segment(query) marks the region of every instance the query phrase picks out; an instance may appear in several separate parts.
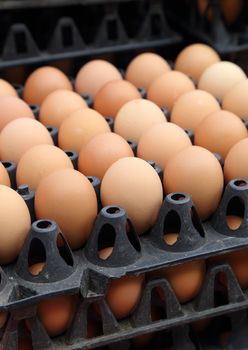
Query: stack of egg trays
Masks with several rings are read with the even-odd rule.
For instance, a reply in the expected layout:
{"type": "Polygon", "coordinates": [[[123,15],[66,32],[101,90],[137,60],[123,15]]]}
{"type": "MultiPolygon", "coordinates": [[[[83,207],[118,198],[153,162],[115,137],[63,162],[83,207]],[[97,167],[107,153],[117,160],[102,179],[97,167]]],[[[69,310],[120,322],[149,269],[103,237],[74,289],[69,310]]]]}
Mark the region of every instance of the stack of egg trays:
{"type": "Polygon", "coordinates": [[[53,61],[79,57],[80,58],[111,53],[133,50],[144,49],[175,44],[181,40],[180,36],[169,28],[163,8],[163,0],[150,0],[146,2],[142,0],[123,0],[109,1],[97,0],[91,1],[79,0],[71,2],[67,0],[55,1],[31,1],[0,1],[1,30],[0,41],[0,68],[32,64],[39,64],[53,61]],[[130,3],[135,4],[128,11],[124,8],[130,3]],[[36,21],[30,21],[30,16],[37,17],[36,21]],[[59,17],[54,9],[50,10],[52,5],[56,7],[59,17]],[[90,26],[87,21],[91,17],[90,26]]]}
{"type": "MultiPolygon", "coordinates": [[[[29,319],[32,325],[31,329],[33,346],[35,350],[48,349],[64,349],[73,350],[89,349],[114,343],[147,333],[171,329],[175,350],[184,349],[192,350],[196,347],[190,338],[188,326],[193,321],[239,311],[248,307],[248,292],[241,289],[231,268],[226,264],[209,266],[201,292],[194,300],[182,305],[178,301],[167,279],[151,279],[145,284],[140,302],[132,315],[128,318],[118,321],[112,313],[105,299],[106,291],[111,280],[157,270],[161,268],[218,255],[248,247],[248,179],[233,179],[226,187],[220,205],[210,220],[202,223],[199,219],[190,197],[183,193],[172,193],[166,196],[155,224],[146,234],[138,237],[124,210],[117,206],[104,207],[100,211],[88,241],[82,249],[72,252],[55,222],[49,219],[35,221],[34,212],[34,193],[24,186],[18,189],[29,207],[33,220],[31,229],[16,263],[3,267],[0,271],[0,312],[10,312],[0,342],[0,349],[17,349],[18,335],[18,324],[24,320],[29,319]],[[63,336],[51,339],[45,331],[36,314],[38,301],[61,295],[79,294],[81,295],[80,303],[71,326],[63,336]],[[98,304],[101,312],[103,335],[87,339],[88,310],[94,304],[98,304]],[[163,303],[165,313],[164,318],[153,322],[151,314],[151,297],[154,289],[158,287],[163,290],[166,297],[163,303]],[[223,300],[227,299],[226,303],[217,303],[215,290],[216,278],[220,272],[225,273],[228,282],[227,287],[223,292],[223,300]],[[226,215],[237,215],[243,213],[243,221],[239,229],[233,231],[226,225],[226,215]],[[45,260],[45,267],[38,276],[31,275],[28,269],[30,262],[34,263],[45,260]],[[164,240],[164,232],[180,232],[177,241],[174,245],[167,245],[164,240]],[[111,245],[114,250],[107,260],[99,259],[98,250],[111,245]],[[64,244],[61,248],[57,246],[58,235],[63,239],[64,244]],[[127,223],[130,230],[126,233],[127,223]]],[[[12,177],[13,184],[13,163],[3,162],[12,177]]],[[[90,177],[98,195],[100,183],[95,177],[90,177]]],[[[72,152],[71,157],[76,158],[72,152]]]]}
{"type": "MultiPolygon", "coordinates": [[[[175,26],[181,29],[184,34],[188,34],[193,41],[198,40],[196,41],[204,42],[213,47],[222,55],[226,55],[247,51],[248,47],[247,17],[246,19],[248,7],[247,1],[244,1],[244,7],[236,23],[232,26],[228,26],[223,19],[219,5],[219,0],[208,0],[208,7],[206,11],[203,15],[200,15],[197,6],[197,0],[184,0],[184,2],[179,0],[174,3],[172,11],[167,9],[168,14],[175,26]],[[212,12],[211,21],[207,18],[210,10],[212,12]]],[[[169,2],[165,2],[165,6],[170,6],[169,2]]]]}

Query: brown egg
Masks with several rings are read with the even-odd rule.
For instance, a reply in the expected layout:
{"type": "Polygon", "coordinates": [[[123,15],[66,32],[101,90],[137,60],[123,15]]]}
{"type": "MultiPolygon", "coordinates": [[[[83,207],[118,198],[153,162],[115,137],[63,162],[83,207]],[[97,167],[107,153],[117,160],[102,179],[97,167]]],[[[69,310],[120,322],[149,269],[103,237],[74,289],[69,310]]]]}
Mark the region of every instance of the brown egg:
{"type": "Polygon", "coordinates": [[[0,220],[1,224],[0,243],[0,264],[7,264],[13,261],[18,255],[28,234],[31,224],[30,215],[26,204],[22,198],[17,192],[10,188],[4,185],[0,185],[0,220]]]}
{"type": "Polygon", "coordinates": [[[139,235],[143,233],[151,227],[156,221],[163,199],[163,191],[160,179],[157,173],[151,165],[142,159],[131,157],[120,159],[110,166],[103,178],[101,186],[101,199],[103,206],[112,205],[119,205],[125,209],[139,235]]]}
{"type": "Polygon", "coordinates": [[[210,323],[212,319],[213,318],[206,318],[202,319],[192,322],[191,325],[193,329],[196,332],[200,332],[198,333],[205,331],[205,330],[208,326],[210,323]]]}
{"type": "Polygon", "coordinates": [[[11,187],[10,179],[7,171],[3,164],[0,161],[0,184],[10,187],[11,187]]]}
{"type": "Polygon", "coordinates": [[[29,118],[19,118],[7,124],[2,130],[0,137],[0,158],[3,160],[8,160],[17,163],[25,152],[32,147],[39,144],[48,144],[53,145],[53,141],[46,127],[36,120],[29,118]]]}
{"type": "Polygon", "coordinates": [[[47,96],[43,101],[41,105],[39,118],[41,122],[45,125],[49,126],[54,126],[59,128],[62,123],[70,114],[79,109],[83,109],[88,107],[85,101],[81,96],[76,93],[72,91],[64,90],[56,90],[47,96]]]}
{"type": "MultiPolygon", "coordinates": [[[[152,272],[152,275],[158,277],[163,277],[167,279],[175,293],[180,303],[184,303],[189,301],[197,296],[201,289],[203,285],[204,280],[206,271],[205,260],[196,260],[193,261],[174,266],[164,268],[154,272],[152,272]]],[[[161,293],[161,298],[165,297],[158,289],[160,295],[161,293]]]]}
{"type": "Polygon", "coordinates": [[[162,123],[155,125],[148,130],[142,135],[138,144],[137,155],[141,158],[147,160],[152,160],[156,162],[162,169],[164,169],[170,157],[172,157],[183,149],[188,147],[192,145],[190,140],[188,136],[183,129],[176,125],[172,123],[162,123]]]}
{"type": "Polygon", "coordinates": [[[107,133],[99,134],[94,137],[86,144],[81,148],[79,155],[78,163],[78,167],[79,171],[86,175],[96,176],[101,180],[107,170],[113,163],[119,159],[126,157],[133,157],[134,155],[132,150],[128,143],[125,139],[118,135],[113,133],[107,133]]]}
{"type": "Polygon", "coordinates": [[[189,76],[197,83],[200,77],[205,69],[211,65],[215,63],[220,61],[220,58],[218,54],[214,49],[209,46],[204,44],[197,43],[188,46],[183,49],[179,54],[176,59],[175,64],[175,69],[189,76]]]}
{"type": "Polygon", "coordinates": [[[72,86],[70,81],[63,72],[56,68],[48,66],[44,66],[33,71],[29,76],[26,81],[24,86],[23,97],[26,102],[30,104],[35,104],[40,105],[46,97],[52,92],[56,90],[61,89],[72,90],[72,86]]]}
{"type": "Polygon", "coordinates": [[[155,79],[164,73],[171,70],[170,66],[165,59],[161,56],[157,54],[151,52],[147,52],[136,56],[129,64],[126,71],[125,78],[134,85],[138,88],[141,87],[147,89],[154,79],[155,79]]]}
{"type": "Polygon", "coordinates": [[[84,65],[77,74],[75,84],[75,89],[79,94],[83,94],[88,95],[93,99],[94,99],[99,90],[108,82],[115,80],[121,80],[122,76],[115,66],[108,62],[104,60],[92,60],[84,65]]]}
{"type": "Polygon", "coordinates": [[[248,91],[248,79],[245,80],[240,82],[230,89],[224,96],[222,104],[223,108],[224,109],[230,111],[238,116],[243,119],[246,120],[248,119],[248,101],[247,97],[248,91]]]}
{"type": "Polygon", "coordinates": [[[19,162],[17,167],[16,178],[17,186],[20,186],[22,184],[27,184],[31,190],[35,191],[37,188],[41,180],[48,175],[57,170],[68,168],[70,169],[74,168],[70,159],[62,150],[55,146],[51,145],[38,145],[31,148],[23,154],[19,162]]]}
{"type": "Polygon", "coordinates": [[[94,109],[100,113],[104,116],[109,116],[115,118],[118,112],[123,105],[129,101],[142,98],[136,87],[129,82],[124,80],[116,80],[107,83],[100,89],[96,95],[94,103],[94,109]]]}
{"type": "Polygon", "coordinates": [[[204,119],[208,114],[219,111],[220,110],[220,106],[216,99],[212,95],[207,92],[200,90],[196,90],[185,93],[179,98],[175,103],[172,109],[171,114],[171,122],[172,122],[180,126],[180,127],[189,129],[194,132],[197,127],[204,119]]]}
{"type": "Polygon", "coordinates": [[[222,61],[211,65],[203,72],[199,80],[198,88],[206,91],[210,93],[218,99],[222,100],[225,94],[236,84],[242,81],[246,80],[246,75],[242,69],[237,65],[231,62],[227,61],[222,61]]]}
{"type": "Polygon", "coordinates": [[[117,114],[114,125],[114,132],[122,136],[127,140],[131,140],[137,143],[144,132],[151,128],[155,124],[167,121],[161,109],[157,105],[152,102],[148,100],[143,99],[139,99],[130,101],[123,105],[117,114]]]}
{"type": "Polygon", "coordinates": [[[25,339],[19,339],[18,342],[18,350],[33,350],[32,342],[33,341],[29,338],[25,339]]]}
{"type": "MultiPolygon", "coordinates": [[[[243,0],[218,0],[221,9],[221,13],[224,15],[224,19],[226,20],[228,24],[230,24],[236,21],[242,9],[244,2],[243,0]]],[[[197,5],[198,5],[198,9],[201,15],[205,14],[208,5],[208,1],[206,0],[198,0],[197,5]]],[[[213,17],[213,13],[211,9],[210,8],[207,14],[208,19],[211,21],[213,17]]]]}
{"type": "Polygon", "coordinates": [[[87,239],[92,229],[97,213],[97,201],[95,192],[93,187],[86,176],[75,170],[71,169],[62,169],[51,174],[41,180],[37,188],[35,199],[35,211],[38,219],[44,219],[48,218],[53,220],[57,223],[72,249],[79,249],[87,239]]]}
{"type": "Polygon", "coordinates": [[[147,92],[147,96],[149,100],[153,101],[155,103],[160,107],[165,107],[171,110],[174,104],[179,97],[185,93],[191,91],[195,89],[194,83],[184,74],[180,72],[176,71],[172,71],[163,74],[152,82],[149,87],[147,92]]]}
{"type": "Polygon", "coordinates": [[[248,178],[248,165],[246,161],[243,161],[247,158],[248,152],[248,138],[245,138],[234,145],[229,151],[226,157],[224,165],[224,174],[225,182],[227,183],[231,180],[237,178],[248,178]]]}
{"type": "Polygon", "coordinates": [[[90,141],[91,138],[101,133],[111,132],[110,128],[106,120],[102,116],[102,115],[92,109],[87,108],[81,109],[74,112],[64,120],[60,127],[59,132],[58,139],[59,147],[65,150],[68,149],[72,150],[78,153],[83,145],[90,141]]]}
{"type": "Polygon", "coordinates": [[[9,83],[6,80],[0,79],[0,96],[11,96],[18,97],[18,94],[14,87],[9,83]]]}
{"type": "Polygon", "coordinates": [[[0,131],[10,122],[15,119],[24,117],[27,118],[35,118],[31,109],[24,101],[19,98],[11,96],[3,96],[1,97],[0,98],[0,108],[1,112],[0,125],[0,131]]]}
{"type": "Polygon", "coordinates": [[[238,229],[241,225],[243,220],[244,219],[238,216],[231,215],[227,215],[226,217],[226,221],[229,228],[233,230],[234,230],[238,229]]]}
{"type": "Polygon", "coordinates": [[[193,146],[185,149],[169,159],[164,172],[164,177],[163,181],[164,185],[164,189],[166,193],[177,192],[183,192],[190,195],[200,217],[203,220],[207,219],[216,209],[219,203],[222,194],[223,186],[223,175],[221,167],[218,161],[212,153],[201,147],[197,146],[193,146]]]}
{"type": "Polygon", "coordinates": [[[224,159],[232,146],[242,139],[247,138],[247,130],[243,122],[234,114],[227,111],[222,110],[209,114],[196,129],[195,132],[194,141],[195,145],[201,146],[209,150],[209,151],[219,153],[222,157],[224,159]]]}
{"type": "Polygon", "coordinates": [[[28,269],[30,273],[34,276],[37,276],[43,271],[45,264],[44,262],[39,262],[41,263],[37,263],[29,266],[28,269]]]}

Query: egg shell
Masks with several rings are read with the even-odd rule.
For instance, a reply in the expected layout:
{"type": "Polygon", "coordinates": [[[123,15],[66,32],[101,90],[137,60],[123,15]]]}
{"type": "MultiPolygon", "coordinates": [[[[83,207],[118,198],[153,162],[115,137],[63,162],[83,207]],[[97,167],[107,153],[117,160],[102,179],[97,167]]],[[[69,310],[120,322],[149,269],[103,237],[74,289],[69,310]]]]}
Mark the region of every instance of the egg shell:
{"type": "Polygon", "coordinates": [[[138,144],[137,153],[140,158],[147,160],[152,160],[156,162],[162,169],[164,169],[169,159],[176,154],[182,150],[192,145],[190,140],[185,131],[178,126],[172,123],[162,123],[155,125],[148,130],[142,135],[138,144]]]}
{"type": "Polygon", "coordinates": [[[94,103],[94,109],[100,113],[104,116],[109,116],[115,118],[118,112],[123,105],[129,101],[136,99],[140,99],[141,97],[140,93],[134,85],[127,81],[121,80],[116,80],[107,83],[100,89],[96,95],[94,103]]]}
{"type": "Polygon", "coordinates": [[[183,192],[189,194],[200,217],[203,220],[207,219],[216,209],[220,201],[223,189],[223,175],[221,167],[218,161],[212,153],[202,147],[196,146],[192,146],[183,150],[174,156],[170,158],[165,168],[163,181],[165,193],[178,192],[183,192]]]}
{"type": "Polygon", "coordinates": [[[237,84],[236,84],[229,90],[227,92],[224,96],[222,104],[223,108],[224,109],[229,111],[235,114],[241,118],[245,120],[248,120],[248,101],[247,97],[248,91],[248,79],[247,79],[243,81],[242,81],[237,84]]]}
{"type": "Polygon", "coordinates": [[[114,132],[122,136],[127,140],[131,140],[137,143],[144,132],[151,128],[155,124],[167,121],[161,109],[157,105],[152,102],[148,100],[142,99],[136,99],[128,102],[121,107],[116,116],[114,126],[114,132]]]}
{"type": "Polygon", "coordinates": [[[11,96],[18,97],[18,94],[14,87],[8,82],[6,80],[0,79],[0,96],[11,96]]]}
{"type": "Polygon", "coordinates": [[[195,89],[194,83],[184,74],[180,72],[176,71],[170,71],[160,76],[151,83],[148,89],[147,94],[147,98],[158,105],[160,107],[165,107],[169,110],[171,110],[174,104],[179,97],[183,94],[187,92],[191,91],[195,89]]]}
{"type": "Polygon", "coordinates": [[[24,153],[19,162],[17,168],[16,174],[16,178],[17,186],[20,186],[22,184],[27,184],[31,190],[35,191],[37,188],[42,178],[46,177],[48,175],[57,170],[68,168],[73,169],[72,163],[70,159],[62,150],[55,146],[42,144],[44,145],[38,145],[33,147],[24,153]]]}
{"type": "Polygon", "coordinates": [[[197,127],[205,118],[209,114],[220,110],[220,106],[216,99],[212,95],[205,91],[201,90],[195,90],[186,93],[179,97],[175,103],[172,109],[170,118],[171,122],[172,122],[180,126],[180,127],[189,129],[194,132],[197,127]]]}
{"type": "Polygon", "coordinates": [[[64,120],[60,127],[59,131],[58,138],[59,147],[65,150],[69,149],[79,153],[82,146],[89,142],[91,138],[101,133],[111,132],[110,128],[107,122],[100,113],[88,108],[84,108],[86,109],[81,109],[74,112],[64,120]]]}
{"type": "Polygon", "coordinates": [[[39,119],[44,125],[57,127],[59,128],[63,121],[73,112],[79,109],[88,108],[87,104],[83,98],[75,92],[67,90],[56,90],[48,95],[43,101],[40,108],[40,112],[39,119]]]}
{"type": "Polygon", "coordinates": [[[194,143],[207,149],[212,152],[219,153],[224,160],[231,147],[241,140],[248,137],[247,130],[243,122],[234,114],[227,111],[221,110],[216,112],[209,114],[196,129],[194,139],[194,143]]]}
{"type": "Polygon", "coordinates": [[[225,94],[236,84],[242,81],[246,80],[246,75],[244,71],[237,65],[231,62],[227,61],[222,61],[211,65],[203,72],[199,80],[198,88],[206,91],[210,93],[214,96],[222,101],[225,94]]]}
{"type": "Polygon", "coordinates": [[[243,161],[247,158],[248,152],[248,138],[245,138],[234,145],[229,151],[226,157],[224,165],[224,174],[225,182],[227,183],[231,180],[235,178],[248,178],[248,165],[246,161],[243,161]]]}
{"type": "Polygon", "coordinates": [[[78,164],[78,168],[80,172],[86,175],[91,176],[95,176],[102,180],[104,175],[107,170],[113,163],[119,159],[126,157],[133,157],[134,155],[132,150],[130,146],[125,139],[118,135],[113,133],[107,133],[99,134],[94,137],[86,144],[81,148],[79,155],[78,164]]]}
{"type": "Polygon", "coordinates": [[[62,169],[51,174],[41,180],[37,188],[35,199],[35,210],[37,218],[42,219],[48,218],[53,220],[57,223],[72,249],[79,249],[87,239],[91,231],[97,215],[97,201],[95,192],[93,187],[86,176],[75,170],[71,169],[62,169]]]}
{"type": "Polygon", "coordinates": [[[226,217],[226,221],[229,228],[233,230],[234,230],[238,229],[241,225],[243,220],[243,218],[233,215],[227,215],[226,217]]]}
{"type": "MultiPolygon", "coordinates": [[[[228,24],[230,24],[236,21],[242,9],[244,2],[243,0],[219,0],[218,2],[220,6],[222,15],[224,16],[224,18],[228,24]]],[[[208,1],[206,0],[198,0],[197,3],[198,9],[201,15],[204,15],[207,7],[208,5],[208,1]]],[[[211,9],[210,9],[207,14],[208,18],[211,22],[213,17],[213,13],[211,9]]]]}
{"type": "Polygon", "coordinates": [[[147,90],[152,81],[164,73],[171,70],[171,69],[167,61],[161,56],[157,54],[150,52],[146,52],[139,55],[132,59],[127,68],[125,76],[126,79],[138,88],[142,87],[147,90]]]}
{"type": "Polygon", "coordinates": [[[10,122],[18,118],[30,118],[34,119],[35,118],[33,113],[31,109],[24,101],[19,98],[11,96],[1,96],[0,99],[0,108],[1,112],[0,123],[0,131],[10,122]]]}
{"type": "Polygon", "coordinates": [[[205,331],[205,330],[208,326],[210,323],[212,319],[213,318],[206,318],[202,319],[192,322],[191,325],[194,331],[199,333],[205,331]]]}
{"type": "Polygon", "coordinates": [[[53,145],[53,141],[46,127],[36,120],[29,118],[19,118],[7,124],[2,130],[0,136],[0,158],[4,160],[12,161],[16,163],[20,160],[21,156],[29,149],[34,146],[40,144],[48,144],[53,145]]]}
{"type": "Polygon", "coordinates": [[[113,164],[112,164],[103,177],[101,185],[101,200],[103,206],[112,205],[117,205],[123,207],[126,211],[128,216],[131,220],[138,234],[142,234],[152,226],[155,222],[162,204],[163,196],[163,191],[160,179],[153,167],[142,159],[131,157],[120,159],[113,164]]]}
{"type": "Polygon", "coordinates": [[[78,93],[88,95],[93,99],[94,99],[99,90],[107,83],[114,80],[121,80],[122,76],[116,67],[112,64],[104,60],[93,60],[83,65],[77,74],[75,82],[75,89],[78,93]]]}
{"type": "Polygon", "coordinates": [[[0,243],[0,264],[7,264],[13,261],[18,255],[28,234],[30,228],[31,222],[30,215],[27,206],[23,199],[17,192],[10,188],[4,185],[0,185],[0,220],[1,224],[0,243]]]}
{"type": "Polygon", "coordinates": [[[18,350],[33,350],[32,344],[32,340],[29,338],[25,339],[19,339],[18,342],[18,350]]]}
{"type": "Polygon", "coordinates": [[[218,54],[214,49],[209,46],[204,44],[197,43],[188,46],[183,49],[179,54],[176,59],[175,64],[175,69],[189,76],[197,83],[201,75],[206,68],[215,63],[220,61],[220,58],[218,54]]]}
{"type": "Polygon", "coordinates": [[[2,163],[0,161],[0,184],[10,187],[11,187],[10,179],[8,173],[8,172],[2,163]]]}
{"type": "Polygon", "coordinates": [[[23,93],[23,98],[27,103],[32,104],[40,105],[46,97],[52,92],[56,90],[61,89],[72,90],[72,86],[70,81],[63,72],[56,68],[48,66],[44,66],[35,70],[30,74],[25,83],[23,93]]]}

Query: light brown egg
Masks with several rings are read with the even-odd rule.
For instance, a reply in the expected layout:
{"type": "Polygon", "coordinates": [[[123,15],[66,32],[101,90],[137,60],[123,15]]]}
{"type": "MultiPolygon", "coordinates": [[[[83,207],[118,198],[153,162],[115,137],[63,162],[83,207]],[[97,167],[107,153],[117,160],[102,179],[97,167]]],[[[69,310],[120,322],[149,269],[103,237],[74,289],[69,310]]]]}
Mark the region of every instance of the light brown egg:
{"type": "Polygon", "coordinates": [[[126,210],[128,216],[131,220],[138,234],[142,234],[154,224],[157,218],[161,205],[162,205],[163,193],[161,182],[157,173],[151,165],[142,159],[131,157],[120,159],[110,166],[103,178],[101,186],[101,199],[103,206],[112,205],[118,205],[122,207],[126,210]]]}
{"type": "Polygon", "coordinates": [[[248,91],[248,79],[245,80],[240,82],[230,89],[224,96],[222,104],[223,108],[231,112],[232,112],[241,118],[247,121],[248,117],[248,101],[247,97],[248,91]]]}
{"type": "Polygon", "coordinates": [[[86,144],[81,148],[79,155],[78,164],[78,168],[84,175],[95,176],[102,180],[104,175],[107,170],[113,163],[119,159],[126,157],[133,157],[134,155],[132,150],[130,146],[126,140],[120,136],[116,134],[107,132],[109,133],[98,134],[94,137],[86,144]]]}
{"type": "Polygon", "coordinates": [[[132,59],[127,68],[125,76],[126,79],[138,88],[144,87],[143,88],[147,89],[154,79],[155,79],[164,73],[171,70],[170,66],[165,59],[161,56],[157,54],[151,52],[147,52],[136,56],[134,59],[132,59]]]}
{"type": "Polygon", "coordinates": [[[0,79],[0,96],[11,96],[18,97],[18,94],[14,87],[8,82],[6,80],[0,79]]]}
{"type": "Polygon", "coordinates": [[[116,67],[110,63],[104,60],[98,60],[93,60],[89,62],[82,66],[82,67],[77,74],[75,84],[75,89],[78,93],[88,95],[93,99],[94,99],[99,90],[108,82],[115,80],[121,80],[122,76],[116,67]]]}
{"type": "Polygon", "coordinates": [[[219,153],[224,160],[231,147],[241,140],[248,136],[246,127],[242,121],[234,114],[225,110],[221,110],[208,115],[198,126],[195,131],[194,141],[195,145],[201,146],[207,149],[212,152],[219,153]]]}
{"type": "Polygon", "coordinates": [[[242,69],[237,65],[231,62],[227,61],[222,61],[211,65],[203,72],[199,80],[198,88],[206,91],[210,93],[218,99],[222,100],[225,94],[236,84],[242,81],[246,80],[246,75],[242,69]]]}
{"type": "Polygon", "coordinates": [[[34,117],[33,113],[31,109],[24,101],[19,98],[11,96],[1,96],[0,99],[0,109],[1,113],[0,120],[0,131],[10,122],[15,119],[24,117],[26,118],[30,118],[34,119],[34,117]]]}
{"type": "Polygon", "coordinates": [[[63,72],[56,68],[48,66],[44,66],[33,71],[29,76],[26,81],[24,86],[23,97],[26,102],[30,104],[35,104],[40,105],[46,97],[52,92],[56,90],[61,89],[72,90],[72,86],[70,81],[63,72]]]}
{"type": "Polygon", "coordinates": [[[245,138],[234,145],[229,151],[226,157],[224,165],[224,174],[225,182],[227,183],[231,180],[237,178],[248,178],[248,165],[246,161],[244,160],[247,158],[248,154],[248,138],[245,138]]]}
{"type": "Polygon", "coordinates": [[[229,228],[233,230],[235,230],[239,228],[241,226],[243,218],[238,216],[232,215],[227,215],[226,217],[226,221],[229,228]]]}
{"type": "MultiPolygon", "coordinates": [[[[243,0],[218,0],[221,10],[222,14],[224,15],[224,18],[228,24],[230,24],[236,21],[242,9],[244,2],[243,0]]],[[[198,0],[197,4],[198,6],[198,10],[202,16],[205,12],[208,4],[208,0],[198,0]]],[[[211,21],[213,17],[213,13],[211,9],[210,9],[207,14],[208,19],[211,21]]]]}
{"type": "Polygon", "coordinates": [[[209,46],[204,44],[197,43],[188,46],[183,49],[179,54],[176,59],[175,64],[175,69],[189,76],[197,83],[200,77],[205,69],[211,65],[215,63],[220,61],[220,58],[218,54],[214,49],[209,46]]]}
{"type": "Polygon", "coordinates": [[[164,169],[170,157],[174,156],[183,149],[188,147],[192,145],[190,140],[188,136],[185,131],[178,126],[172,123],[161,123],[155,125],[148,130],[142,135],[138,144],[137,155],[141,158],[147,160],[152,160],[156,162],[162,169],[164,169]]]}
{"type": "Polygon", "coordinates": [[[30,215],[26,204],[21,196],[17,192],[10,188],[4,185],[0,185],[0,219],[1,223],[0,244],[0,264],[7,264],[13,261],[18,255],[28,234],[30,228],[31,222],[30,215]]]}
{"type": "Polygon", "coordinates": [[[137,143],[144,132],[151,128],[155,124],[167,121],[161,109],[157,105],[152,102],[148,100],[143,99],[139,99],[130,101],[123,105],[117,114],[114,125],[114,132],[122,136],[127,140],[131,140],[137,143]]]}
{"type": "Polygon", "coordinates": [[[107,122],[99,112],[86,108],[75,111],[66,118],[61,125],[59,131],[58,139],[59,147],[65,150],[72,150],[78,153],[83,145],[90,141],[91,138],[101,133],[111,132],[110,128],[107,122]]]}
{"type": "Polygon", "coordinates": [[[83,98],[75,92],[67,90],[56,90],[47,96],[43,101],[41,105],[39,117],[40,120],[44,125],[57,127],[59,128],[63,121],[73,112],[79,109],[83,109],[88,107],[87,104],[83,98]]]}
{"type": "Polygon", "coordinates": [[[180,72],[176,71],[172,71],[165,73],[153,81],[150,85],[147,92],[147,98],[155,103],[160,107],[165,107],[170,110],[172,109],[174,104],[179,97],[185,93],[191,91],[195,89],[194,83],[184,74],[180,72]]]}
{"type": "Polygon", "coordinates": [[[53,145],[53,141],[46,127],[36,120],[29,118],[19,118],[7,124],[2,130],[0,137],[0,158],[3,160],[8,160],[17,163],[25,152],[32,147],[39,144],[48,144],[53,145]]]}
{"type": "Polygon", "coordinates": [[[97,213],[97,201],[95,192],[93,187],[86,176],[75,170],[71,169],[62,169],[51,174],[41,180],[37,188],[35,199],[35,211],[38,219],[44,219],[48,218],[53,220],[57,223],[72,249],[79,249],[87,239],[92,229],[97,213]]]}
{"type": "Polygon", "coordinates": [[[0,184],[10,187],[11,185],[9,176],[7,171],[3,164],[0,161],[0,184]]]}
{"type": "Polygon", "coordinates": [[[186,93],[179,97],[175,103],[172,109],[171,114],[171,122],[176,124],[183,128],[187,128],[191,130],[191,131],[195,131],[196,127],[201,123],[208,114],[215,112],[220,110],[220,106],[216,99],[209,93],[202,90],[195,90],[186,93]]]}
{"type": "Polygon", "coordinates": [[[197,146],[193,146],[185,149],[180,152],[173,157],[170,158],[165,168],[163,181],[165,193],[178,192],[183,192],[189,194],[200,217],[203,220],[207,219],[216,209],[219,203],[222,194],[223,186],[223,175],[221,167],[218,161],[212,153],[201,147],[197,146]]]}
{"type": "Polygon", "coordinates": [[[115,118],[118,112],[123,105],[129,101],[137,99],[141,99],[141,96],[139,92],[136,87],[129,82],[124,80],[116,80],[107,83],[100,89],[96,95],[94,103],[94,109],[100,113],[104,116],[109,116],[115,118]]]}
{"type": "Polygon", "coordinates": [[[27,184],[31,190],[35,191],[37,188],[41,180],[48,175],[57,170],[68,168],[70,169],[74,168],[70,159],[62,150],[55,146],[51,145],[38,145],[31,148],[23,154],[19,162],[17,167],[16,178],[17,186],[20,186],[22,184],[27,184]]]}

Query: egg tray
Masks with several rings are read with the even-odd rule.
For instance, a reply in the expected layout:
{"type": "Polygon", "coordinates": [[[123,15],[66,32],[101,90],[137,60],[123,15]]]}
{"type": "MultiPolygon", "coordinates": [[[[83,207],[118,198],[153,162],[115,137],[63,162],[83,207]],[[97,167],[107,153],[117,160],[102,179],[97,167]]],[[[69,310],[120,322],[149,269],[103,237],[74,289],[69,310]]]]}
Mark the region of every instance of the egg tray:
{"type": "MultiPolygon", "coordinates": [[[[32,17],[40,18],[34,24],[30,19],[30,9],[21,9],[1,13],[2,23],[2,38],[0,34],[0,55],[0,68],[24,65],[39,64],[56,60],[65,60],[71,58],[80,58],[111,53],[171,45],[181,41],[181,37],[169,28],[163,6],[163,0],[148,1],[149,6],[142,1],[134,0],[128,1],[126,6],[131,3],[138,3],[131,10],[121,7],[123,0],[115,1],[77,1],[73,3],[64,0],[59,5],[67,3],[67,7],[58,6],[54,9],[50,7],[32,8],[32,17]],[[79,3],[84,6],[71,6],[79,3]],[[39,28],[43,28],[42,33],[39,28]]],[[[0,11],[4,2],[0,0],[0,11]]],[[[39,4],[44,2],[33,1],[33,3],[39,4]]],[[[18,1],[24,5],[28,2],[18,1]]],[[[14,3],[10,1],[10,5],[14,3]]]]}

